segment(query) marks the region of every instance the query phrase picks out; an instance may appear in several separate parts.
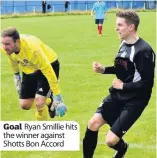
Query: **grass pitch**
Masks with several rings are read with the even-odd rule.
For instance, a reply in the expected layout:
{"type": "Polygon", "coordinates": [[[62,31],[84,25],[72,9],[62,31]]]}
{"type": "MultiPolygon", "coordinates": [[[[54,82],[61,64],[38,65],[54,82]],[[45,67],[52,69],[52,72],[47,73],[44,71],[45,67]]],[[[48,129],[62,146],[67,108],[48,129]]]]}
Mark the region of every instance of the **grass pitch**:
{"type": "MultiPolygon", "coordinates": [[[[92,68],[92,62],[97,61],[108,66],[112,64],[119,47],[120,41],[115,31],[115,13],[108,14],[108,19],[104,21],[103,34],[102,38],[97,36],[97,29],[94,23],[94,19],[87,15],[73,16],[58,16],[24,18],[2,19],[2,29],[11,26],[15,27],[22,33],[34,35],[38,37],[57,52],[61,64],[60,79],[60,84],[64,100],[68,108],[68,112],[66,116],[62,118],[55,118],[54,120],[62,121],[63,120],[72,120],[77,121],[80,125],[80,129],[81,143],[83,138],[87,123],[104,97],[108,94],[108,90],[115,76],[111,75],[102,75],[93,73],[92,68]]],[[[141,117],[127,133],[124,137],[125,140],[130,143],[130,147],[126,156],[126,158],[156,158],[156,96],[155,87],[154,87],[151,100],[141,117]]],[[[18,103],[18,96],[15,90],[13,79],[13,75],[7,62],[7,58],[2,55],[1,60],[1,81],[2,85],[1,90],[1,112],[2,120],[34,120],[34,110],[26,111],[21,110],[18,103]]],[[[2,152],[2,158],[49,158],[82,158],[82,144],[80,144],[80,151],[66,152],[46,152],[26,151],[2,152]]],[[[139,14],[141,19],[141,22],[139,28],[139,35],[143,38],[156,50],[156,31],[155,12],[144,12],[139,14]]],[[[99,139],[97,148],[95,152],[95,158],[111,158],[113,151],[104,144],[105,135],[109,128],[107,125],[106,127],[102,127],[99,133],[99,139]]]]}

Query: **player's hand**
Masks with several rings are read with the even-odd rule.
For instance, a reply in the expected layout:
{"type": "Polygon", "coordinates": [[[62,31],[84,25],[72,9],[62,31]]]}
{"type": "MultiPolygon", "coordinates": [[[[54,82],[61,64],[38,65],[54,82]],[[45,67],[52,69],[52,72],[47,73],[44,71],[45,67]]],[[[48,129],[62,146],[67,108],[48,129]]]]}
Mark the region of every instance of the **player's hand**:
{"type": "Polygon", "coordinates": [[[64,116],[67,111],[66,105],[63,103],[63,100],[60,94],[59,94],[55,96],[54,95],[53,101],[53,105],[56,111],[56,116],[62,116],[60,117],[64,116]]]}
{"type": "Polygon", "coordinates": [[[105,67],[99,63],[97,62],[93,62],[93,71],[97,73],[104,73],[105,69],[105,67]]]}
{"type": "Polygon", "coordinates": [[[14,74],[14,81],[16,88],[16,89],[18,93],[19,94],[20,94],[21,88],[21,78],[20,74],[14,74]]]}
{"type": "Polygon", "coordinates": [[[112,83],[113,88],[118,89],[123,89],[123,82],[119,79],[114,79],[112,83]]]}

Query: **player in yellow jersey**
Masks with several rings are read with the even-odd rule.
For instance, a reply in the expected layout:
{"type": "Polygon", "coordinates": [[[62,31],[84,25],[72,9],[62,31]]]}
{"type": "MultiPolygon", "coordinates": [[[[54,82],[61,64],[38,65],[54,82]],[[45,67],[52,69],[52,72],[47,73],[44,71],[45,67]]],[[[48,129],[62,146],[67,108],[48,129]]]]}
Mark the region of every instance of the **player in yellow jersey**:
{"type": "Polygon", "coordinates": [[[59,77],[59,63],[58,58],[55,52],[51,48],[44,44],[41,40],[34,36],[30,35],[20,35],[18,31],[14,28],[10,27],[11,28],[4,29],[1,34],[1,41],[2,45],[1,52],[8,56],[8,59],[14,74],[14,79],[17,91],[19,93],[20,101],[20,105],[22,109],[28,110],[32,107],[33,103],[35,103],[37,111],[35,115],[37,120],[47,120],[48,112],[51,118],[58,116],[63,116],[67,110],[62,98],[60,94],[60,90],[57,78],[59,77]],[[51,95],[50,91],[53,92],[53,97],[52,99],[52,95],[48,96],[47,97],[48,91],[51,95]],[[20,69],[22,72],[22,81],[20,75],[20,69]]]}

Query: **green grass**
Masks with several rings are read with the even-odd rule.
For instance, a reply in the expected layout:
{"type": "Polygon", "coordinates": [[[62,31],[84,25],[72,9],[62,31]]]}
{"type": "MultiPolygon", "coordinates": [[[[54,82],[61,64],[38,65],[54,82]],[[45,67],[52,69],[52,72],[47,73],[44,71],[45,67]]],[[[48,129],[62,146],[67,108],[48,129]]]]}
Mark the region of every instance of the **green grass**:
{"type": "MultiPolygon", "coordinates": [[[[2,21],[2,29],[11,26],[16,27],[21,33],[32,34],[38,37],[57,52],[61,64],[60,83],[63,97],[68,108],[68,112],[66,116],[62,118],[56,118],[53,120],[72,120],[77,121],[80,125],[81,143],[83,138],[88,121],[102,100],[108,93],[108,89],[112,82],[115,76],[111,75],[101,75],[93,73],[92,68],[92,61],[98,61],[106,65],[111,65],[119,47],[120,41],[115,31],[115,14],[111,12],[104,24],[103,34],[102,38],[97,36],[96,26],[93,19],[89,16],[85,15],[76,16],[56,16],[24,18],[4,19],[2,21]]],[[[155,122],[156,118],[156,100],[155,87],[154,87],[151,100],[148,106],[140,118],[127,133],[124,138],[131,144],[128,152],[125,158],[155,158],[156,156],[155,148],[156,142],[156,126],[155,122]]],[[[34,110],[24,111],[19,108],[18,97],[16,93],[13,81],[13,75],[8,65],[6,57],[2,55],[1,62],[2,79],[1,100],[1,112],[2,120],[34,120],[34,110]]],[[[80,151],[76,152],[34,152],[25,151],[17,152],[18,151],[10,152],[2,152],[2,158],[49,158],[82,158],[82,143],[80,146],[80,151]]],[[[155,12],[140,12],[141,22],[139,29],[139,35],[143,38],[156,50],[156,31],[155,12]]],[[[113,152],[111,149],[101,143],[105,141],[105,135],[110,127],[102,127],[99,134],[99,142],[95,154],[95,158],[110,158],[113,152]]]]}

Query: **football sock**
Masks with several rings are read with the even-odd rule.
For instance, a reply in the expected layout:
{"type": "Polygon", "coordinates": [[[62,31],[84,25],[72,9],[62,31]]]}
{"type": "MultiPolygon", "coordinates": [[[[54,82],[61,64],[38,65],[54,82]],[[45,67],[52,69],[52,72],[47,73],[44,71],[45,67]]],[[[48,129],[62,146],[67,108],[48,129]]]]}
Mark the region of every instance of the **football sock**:
{"type": "Polygon", "coordinates": [[[98,33],[99,31],[99,24],[97,27],[98,33]]]}
{"type": "Polygon", "coordinates": [[[102,26],[103,25],[99,26],[99,34],[102,34],[102,26]]]}
{"type": "Polygon", "coordinates": [[[123,139],[120,139],[118,143],[113,146],[109,146],[109,147],[115,149],[113,150],[119,151],[123,150],[126,146],[126,144],[123,139]]]}
{"type": "Polygon", "coordinates": [[[98,136],[98,131],[91,131],[91,130],[87,128],[86,131],[85,136],[83,140],[83,150],[84,158],[92,158],[94,153],[95,148],[96,148],[98,136]]]}
{"type": "Polygon", "coordinates": [[[31,108],[36,108],[36,104],[35,99],[32,104],[31,108]]]}
{"type": "Polygon", "coordinates": [[[48,109],[47,105],[45,105],[41,108],[37,108],[37,110],[35,114],[36,119],[39,121],[46,121],[48,118],[48,109]]]}

